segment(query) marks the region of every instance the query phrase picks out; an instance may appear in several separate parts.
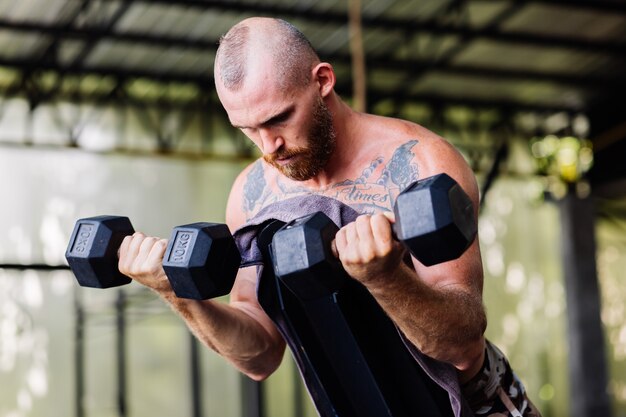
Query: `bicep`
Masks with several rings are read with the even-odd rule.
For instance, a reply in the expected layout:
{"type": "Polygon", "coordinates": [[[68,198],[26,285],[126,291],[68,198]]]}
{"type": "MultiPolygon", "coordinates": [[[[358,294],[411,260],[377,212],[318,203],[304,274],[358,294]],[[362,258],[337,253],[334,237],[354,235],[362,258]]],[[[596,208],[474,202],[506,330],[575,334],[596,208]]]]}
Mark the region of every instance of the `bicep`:
{"type": "MultiPolygon", "coordinates": [[[[421,279],[430,286],[442,288],[453,286],[477,295],[482,295],[483,279],[483,271],[478,236],[477,234],[473,241],[462,255],[456,259],[428,267],[413,259],[414,266],[421,279]]],[[[434,156],[422,162],[421,176],[423,178],[445,172],[458,183],[471,200],[474,208],[474,216],[473,221],[478,224],[479,192],[477,182],[474,174],[462,155],[449,143],[442,138],[436,137],[429,144],[429,153],[434,156]]]]}
{"type": "Polygon", "coordinates": [[[420,280],[430,287],[436,289],[457,289],[476,296],[482,296],[483,282],[483,273],[481,257],[479,248],[478,239],[476,238],[463,254],[458,258],[453,260],[430,266],[426,266],[422,264],[416,259],[412,258],[414,268],[420,280]]]}

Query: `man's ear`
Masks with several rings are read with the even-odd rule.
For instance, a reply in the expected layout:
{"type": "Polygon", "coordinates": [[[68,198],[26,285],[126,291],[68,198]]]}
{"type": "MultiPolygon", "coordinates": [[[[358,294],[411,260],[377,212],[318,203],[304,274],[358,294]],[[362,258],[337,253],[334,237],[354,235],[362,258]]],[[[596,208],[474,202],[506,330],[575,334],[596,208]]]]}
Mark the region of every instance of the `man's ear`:
{"type": "Polygon", "coordinates": [[[335,74],[331,64],[322,62],[315,66],[312,70],[313,79],[317,83],[321,97],[325,97],[330,94],[334,87],[336,82],[335,74]]]}

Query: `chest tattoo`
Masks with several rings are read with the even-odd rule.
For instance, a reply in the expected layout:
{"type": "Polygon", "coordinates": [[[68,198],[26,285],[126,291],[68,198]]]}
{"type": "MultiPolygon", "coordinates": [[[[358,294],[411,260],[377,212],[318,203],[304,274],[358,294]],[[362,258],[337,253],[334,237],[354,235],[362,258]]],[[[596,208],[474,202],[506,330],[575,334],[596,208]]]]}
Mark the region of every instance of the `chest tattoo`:
{"type": "Polygon", "coordinates": [[[336,199],[352,207],[360,213],[371,214],[382,211],[388,211],[392,209],[396,197],[405,187],[418,179],[419,173],[413,148],[419,141],[411,140],[397,147],[390,158],[386,161],[384,156],[378,156],[371,160],[367,166],[363,168],[360,175],[353,179],[347,179],[321,190],[314,191],[283,178],[266,167],[260,161],[256,162],[248,174],[244,187],[243,209],[247,218],[251,218],[262,208],[275,202],[298,196],[310,194],[321,195],[336,199]]]}

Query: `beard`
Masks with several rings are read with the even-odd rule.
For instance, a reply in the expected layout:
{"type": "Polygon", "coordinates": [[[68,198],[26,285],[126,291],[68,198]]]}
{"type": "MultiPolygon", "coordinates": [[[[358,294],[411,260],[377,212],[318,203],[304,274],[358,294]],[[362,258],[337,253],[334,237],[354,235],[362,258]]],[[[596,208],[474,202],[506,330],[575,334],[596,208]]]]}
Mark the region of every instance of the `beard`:
{"type": "Polygon", "coordinates": [[[307,147],[301,147],[287,150],[281,149],[272,154],[264,155],[264,160],[278,170],[284,175],[289,178],[296,181],[304,181],[312,178],[318,174],[327,163],[335,148],[336,142],[336,134],[332,122],[332,116],[328,108],[319,96],[312,113],[312,123],[308,130],[306,137],[308,142],[307,147]],[[294,161],[284,165],[279,164],[277,160],[294,157],[294,161]]]}

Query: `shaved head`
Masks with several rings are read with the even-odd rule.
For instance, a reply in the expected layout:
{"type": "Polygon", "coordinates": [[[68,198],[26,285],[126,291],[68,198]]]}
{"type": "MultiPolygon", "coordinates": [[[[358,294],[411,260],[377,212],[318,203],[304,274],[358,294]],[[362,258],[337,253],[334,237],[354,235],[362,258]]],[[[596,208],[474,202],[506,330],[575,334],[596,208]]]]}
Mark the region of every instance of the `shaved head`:
{"type": "Polygon", "coordinates": [[[275,74],[275,79],[282,88],[301,87],[308,85],[311,78],[311,70],[320,60],[311,44],[299,30],[289,23],[281,19],[256,17],[247,19],[235,25],[221,38],[215,61],[215,68],[216,82],[220,82],[225,88],[231,91],[236,91],[242,87],[254,64],[259,60],[268,60],[275,74]]]}

